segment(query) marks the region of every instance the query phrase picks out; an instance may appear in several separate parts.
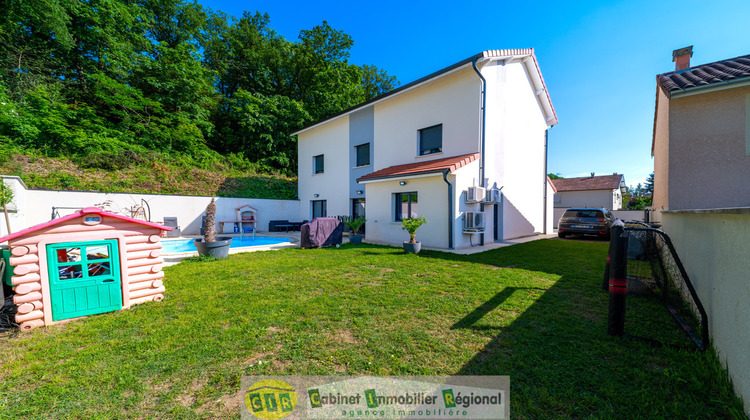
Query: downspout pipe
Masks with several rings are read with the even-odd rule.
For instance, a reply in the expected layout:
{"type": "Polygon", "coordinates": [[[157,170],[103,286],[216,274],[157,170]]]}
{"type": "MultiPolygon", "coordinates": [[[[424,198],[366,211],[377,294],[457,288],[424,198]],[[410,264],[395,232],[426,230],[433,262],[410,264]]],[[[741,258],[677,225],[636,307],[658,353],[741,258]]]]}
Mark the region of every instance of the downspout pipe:
{"type": "Polygon", "coordinates": [[[447,178],[449,171],[444,169],[443,174],[443,178],[448,186],[448,245],[448,249],[453,250],[454,248],[453,244],[454,216],[453,191],[453,186],[447,178]]]}
{"type": "Polygon", "coordinates": [[[547,235],[547,211],[548,193],[547,195],[548,187],[548,171],[548,135],[550,127],[545,130],[544,147],[544,194],[543,205],[544,205],[543,212],[543,234],[547,235]]]}
{"type": "MultiPolygon", "coordinates": [[[[486,80],[479,70],[476,63],[479,57],[475,57],[472,61],[472,66],[481,81],[481,108],[480,139],[480,157],[479,180],[479,187],[485,187],[485,150],[486,128],[486,80]]],[[[484,246],[484,233],[480,233],[480,246],[484,246]]],[[[485,203],[480,203],[480,211],[484,212],[485,203]]]]}

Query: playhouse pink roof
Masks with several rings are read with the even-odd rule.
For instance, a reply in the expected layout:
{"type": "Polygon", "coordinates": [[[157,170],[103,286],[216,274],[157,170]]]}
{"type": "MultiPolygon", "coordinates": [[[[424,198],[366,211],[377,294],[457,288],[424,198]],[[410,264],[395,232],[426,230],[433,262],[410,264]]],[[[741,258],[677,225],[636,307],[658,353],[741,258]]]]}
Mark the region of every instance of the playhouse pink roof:
{"type": "Polygon", "coordinates": [[[173,230],[173,228],[154,223],[136,219],[129,217],[112,213],[106,212],[97,207],[87,207],[75,213],[37,225],[30,227],[9,235],[0,238],[0,243],[2,243],[19,237],[27,235],[36,231],[50,227],[81,216],[87,214],[96,214],[126,221],[142,225],[169,231],[173,230]]]}

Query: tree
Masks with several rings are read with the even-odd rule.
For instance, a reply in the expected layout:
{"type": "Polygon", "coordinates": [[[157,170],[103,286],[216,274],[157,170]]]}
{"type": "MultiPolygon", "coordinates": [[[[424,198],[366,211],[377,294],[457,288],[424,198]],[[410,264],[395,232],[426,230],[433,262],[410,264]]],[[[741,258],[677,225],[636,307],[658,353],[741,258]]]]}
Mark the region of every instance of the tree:
{"type": "Polygon", "coordinates": [[[653,194],[654,188],[654,173],[652,172],[646,180],[645,185],[645,193],[648,194],[653,194]]]}
{"type": "Polygon", "coordinates": [[[371,65],[365,65],[361,67],[362,71],[363,84],[365,100],[368,100],[388,92],[396,88],[399,84],[395,76],[390,76],[383,70],[371,65]]]}
{"type": "Polygon", "coordinates": [[[565,179],[558,173],[549,173],[547,176],[551,179],[565,179]]]}
{"type": "Polygon", "coordinates": [[[210,163],[222,152],[276,170],[292,172],[296,169],[296,145],[290,133],[313,121],[323,119],[398,87],[396,78],[372,65],[358,66],[348,62],[354,39],[326,22],[300,32],[298,41],[288,41],[271,29],[269,15],[260,13],[245,13],[239,20],[204,7],[195,0],[4,0],[0,14],[0,138],[13,147],[38,150],[44,155],[69,157],[91,168],[114,169],[125,161],[160,153],[210,163]]]}

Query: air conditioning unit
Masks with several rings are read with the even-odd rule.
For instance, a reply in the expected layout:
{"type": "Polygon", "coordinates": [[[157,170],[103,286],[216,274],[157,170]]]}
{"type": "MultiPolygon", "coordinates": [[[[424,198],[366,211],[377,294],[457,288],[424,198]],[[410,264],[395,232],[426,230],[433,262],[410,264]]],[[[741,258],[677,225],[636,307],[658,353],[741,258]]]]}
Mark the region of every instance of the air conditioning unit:
{"type": "Polygon", "coordinates": [[[485,212],[465,212],[464,216],[464,220],[463,233],[479,233],[484,232],[485,226],[485,212]]]}
{"type": "Polygon", "coordinates": [[[497,188],[493,188],[486,191],[486,197],[485,202],[488,203],[499,203],[501,200],[501,190],[497,188]]]}
{"type": "Polygon", "coordinates": [[[485,188],[481,187],[473,187],[469,187],[466,193],[466,203],[477,203],[482,202],[485,198],[486,192],[485,188]]]}

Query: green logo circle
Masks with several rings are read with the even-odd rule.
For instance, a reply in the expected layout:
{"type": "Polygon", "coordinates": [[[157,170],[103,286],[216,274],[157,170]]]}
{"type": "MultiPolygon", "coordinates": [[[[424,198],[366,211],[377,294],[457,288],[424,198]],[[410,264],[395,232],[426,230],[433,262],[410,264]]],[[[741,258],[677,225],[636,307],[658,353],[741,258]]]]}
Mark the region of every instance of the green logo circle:
{"type": "Polygon", "coordinates": [[[280,419],[290,414],[297,407],[297,395],[293,387],[283,381],[274,379],[263,379],[251,385],[245,394],[244,401],[247,408],[252,414],[261,419],[266,420],[275,420],[280,419]]]}

